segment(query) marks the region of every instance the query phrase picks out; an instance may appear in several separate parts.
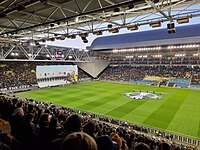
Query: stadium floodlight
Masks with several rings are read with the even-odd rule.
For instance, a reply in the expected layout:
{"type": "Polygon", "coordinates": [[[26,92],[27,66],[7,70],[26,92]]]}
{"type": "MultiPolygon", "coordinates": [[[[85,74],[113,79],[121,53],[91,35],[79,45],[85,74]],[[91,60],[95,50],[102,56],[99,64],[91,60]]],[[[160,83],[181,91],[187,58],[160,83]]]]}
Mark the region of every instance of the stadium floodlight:
{"type": "Polygon", "coordinates": [[[107,26],[108,28],[112,28],[112,24],[108,24],[107,26]]]}
{"type": "Polygon", "coordinates": [[[93,34],[96,35],[102,35],[104,33],[100,30],[98,31],[93,31],[93,34]]]}
{"type": "Polygon", "coordinates": [[[118,33],[119,31],[119,29],[117,28],[112,28],[107,30],[111,33],[118,33]]]}
{"type": "Polygon", "coordinates": [[[129,58],[134,58],[134,56],[126,56],[126,58],[131,59],[129,58]]]}
{"type": "Polygon", "coordinates": [[[175,54],[175,57],[183,57],[187,54],[175,54]]]}
{"type": "Polygon", "coordinates": [[[81,37],[81,38],[83,42],[84,43],[88,43],[88,41],[86,37],[81,37]]]}
{"type": "Polygon", "coordinates": [[[60,39],[63,40],[65,40],[66,37],[63,35],[61,35],[60,39]]]}
{"type": "Polygon", "coordinates": [[[35,45],[39,45],[39,41],[34,41],[35,43],[35,45]]]}
{"type": "Polygon", "coordinates": [[[12,52],[11,55],[14,56],[18,56],[20,55],[16,52],[17,53],[12,52]]]}
{"type": "Polygon", "coordinates": [[[67,57],[70,59],[74,58],[70,55],[67,57]]]}
{"type": "Polygon", "coordinates": [[[161,26],[161,22],[159,21],[153,21],[155,22],[150,22],[149,24],[152,28],[156,27],[160,27],[161,26]]]}
{"type": "Polygon", "coordinates": [[[68,38],[75,39],[76,37],[76,35],[69,35],[68,38]]]}
{"type": "Polygon", "coordinates": [[[55,26],[54,25],[52,22],[50,25],[51,28],[55,26]]]}
{"type": "Polygon", "coordinates": [[[197,53],[195,54],[192,55],[194,56],[198,56],[200,54],[197,53]]]}
{"type": "Polygon", "coordinates": [[[75,17],[75,19],[76,24],[79,20],[79,16],[75,17]]]}
{"type": "Polygon", "coordinates": [[[55,41],[55,38],[50,38],[50,41],[55,41]]]}
{"type": "Polygon", "coordinates": [[[82,33],[79,35],[84,43],[88,43],[88,41],[86,37],[88,37],[88,33],[82,33]]]}
{"type": "Polygon", "coordinates": [[[178,24],[187,23],[189,22],[189,17],[187,16],[183,16],[185,17],[181,17],[177,19],[177,22],[178,24]]]}
{"type": "Polygon", "coordinates": [[[148,56],[147,55],[143,55],[143,58],[147,58],[148,56]]]}
{"type": "Polygon", "coordinates": [[[56,37],[57,40],[65,40],[65,36],[63,35],[56,37]]]}
{"type": "Polygon", "coordinates": [[[83,37],[88,37],[88,33],[82,33],[78,36],[83,37]]]}
{"type": "Polygon", "coordinates": [[[153,57],[157,58],[161,58],[163,56],[161,55],[153,55],[153,57]]]}
{"type": "Polygon", "coordinates": [[[130,25],[132,26],[128,26],[127,29],[131,31],[138,30],[138,25],[130,25]]]}
{"type": "Polygon", "coordinates": [[[175,33],[176,33],[175,25],[174,22],[171,22],[167,24],[168,33],[170,34],[175,33]]]}
{"type": "Polygon", "coordinates": [[[47,41],[44,39],[41,40],[43,43],[47,41]]]}

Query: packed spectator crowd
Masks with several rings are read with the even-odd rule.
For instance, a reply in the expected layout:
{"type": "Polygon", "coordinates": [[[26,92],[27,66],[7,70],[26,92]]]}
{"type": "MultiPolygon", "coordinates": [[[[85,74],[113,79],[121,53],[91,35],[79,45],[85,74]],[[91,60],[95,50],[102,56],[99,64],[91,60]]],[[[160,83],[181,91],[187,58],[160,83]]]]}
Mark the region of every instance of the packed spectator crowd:
{"type": "MultiPolygon", "coordinates": [[[[10,133],[5,133],[0,130],[0,149],[5,150],[80,150],[187,150],[197,149],[196,148],[174,142],[169,136],[164,139],[160,137],[161,133],[157,136],[148,135],[147,130],[143,127],[113,119],[88,113],[59,106],[49,103],[35,101],[31,99],[23,99],[0,93],[0,117],[10,123],[11,131],[10,133]],[[143,131],[144,133],[137,131],[143,131]]],[[[3,123],[0,120],[0,125],[3,123]]]]}
{"type": "MultiPolygon", "coordinates": [[[[2,62],[0,65],[0,89],[3,88],[14,87],[18,87],[21,85],[32,85],[37,84],[36,73],[36,66],[51,65],[65,65],[67,64],[65,63],[47,62],[2,62]]],[[[88,76],[88,75],[84,73],[80,68],[79,71],[79,78],[87,78],[88,76]]],[[[73,65],[70,63],[66,65],[73,65]]]]}
{"type": "Polygon", "coordinates": [[[101,75],[100,78],[104,80],[121,81],[141,80],[145,78],[145,76],[155,76],[164,77],[185,78],[190,79],[192,76],[192,81],[193,83],[195,79],[197,83],[200,83],[198,80],[199,80],[200,71],[200,67],[196,66],[197,67],[187,66],[141,66],[121,65],[117,65],[119,66],[114,65],[112,66],[107,67],[101,75]]]}
{"type": "MultiPolygon", "coordinates": [[[[191,83],[194,84],[200,84],[200,67],[198,66],[142,66],[122,65],[110,65],[104,70],[102,74],[100,74],[100,79],[106,80],[119,81],[124,81],[141,80],[145,78],[145,76],[153,76],[166,77],[185,78],[190,79],[191,77],[191,83]]],[[[17,87],[21,85],[32,85],[37,84],[36,73],[36,66],[47,65],[55,65],[57,64],[62,65],[62,63],[48,62],[2,62],[0,65],[0,88],[17,87]]],[[[90,78],[90,76],[82,70],[79,67],[78,72],[78,78],[81,79],[86,78],[90,78]]]]}

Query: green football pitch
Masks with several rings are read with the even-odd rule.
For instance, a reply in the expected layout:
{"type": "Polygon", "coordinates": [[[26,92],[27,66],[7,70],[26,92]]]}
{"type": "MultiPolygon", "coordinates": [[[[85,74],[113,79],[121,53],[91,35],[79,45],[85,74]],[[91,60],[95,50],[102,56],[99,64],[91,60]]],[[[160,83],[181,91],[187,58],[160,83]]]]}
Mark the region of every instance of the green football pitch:
{"type": "Polygon", "coordinates": [[[127,121],[132,123],[149,127],[162,130],[167,132],[194,138],[195,139],[200,139],[200,90],[172,88],[138,85],[121,83],[109,82],[95,81],[91,82],[80,83],[72,85],[68,85],[63,87],[57,87],[49,88],[28,92],[17,93],[21,96],[41,101],[45,101],[64,106],[84,111],[102,115],[127,121]],[[130,92],[134,90],[146,90],[154,92],[160,92],[164,93],[160,100],[152,100],[148,99],[138,100],[134,100],[127,97],[123,96],[123,93],[130,92]]]}

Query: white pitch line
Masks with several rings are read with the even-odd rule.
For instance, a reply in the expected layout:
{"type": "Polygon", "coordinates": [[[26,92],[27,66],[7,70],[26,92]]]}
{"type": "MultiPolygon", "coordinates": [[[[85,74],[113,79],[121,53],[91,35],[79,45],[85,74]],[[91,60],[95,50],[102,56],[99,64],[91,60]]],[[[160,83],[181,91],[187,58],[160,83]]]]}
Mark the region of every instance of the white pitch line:
{"type": "Polygon", "coordinates": [[[107,110],[103,115],[104,115],[109,112],[113,111],[113,110],[118,108],[126,104],[131,101],[133,100],[131,100],[127,101],[127,102],[117,106],[112,109],[111,108],[108,112],[107,110]]]}

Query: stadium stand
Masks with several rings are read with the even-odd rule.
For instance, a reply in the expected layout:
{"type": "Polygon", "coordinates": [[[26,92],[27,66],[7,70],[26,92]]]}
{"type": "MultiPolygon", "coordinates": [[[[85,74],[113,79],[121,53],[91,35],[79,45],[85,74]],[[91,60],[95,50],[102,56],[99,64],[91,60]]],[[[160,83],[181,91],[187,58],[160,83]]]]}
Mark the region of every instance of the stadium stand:
{"type": "MultiPolygon", "coordinates": [[[[44,65],[50,65],[54,64],[54,65],[58,64],[62,64],[63,63],[45,62],[6,62],[2,62],[0,65],[0,89],[4,89],[7,90],[24,88],[33,86],[37,86],[36,73],[36,66],[39,65],[43,66],[44,65]]],[[[83,79],[90,78],[83,70],[79,69],[79,79],[83,79]]]]}
{"type": "Polygon", "coordinates": [[[186,88],[189,87],[190,81],[189,79],[181,78],[175,78],[171,80],[170,79],[169,84],[174,84],[175,87],[182,87],[186,88]]]}
{"type": "Polygon", "coordinates": [[[199,67],[195,67],[195,69],[190,67],[184,66],[175,66],[171,67],[159,66],[139,66],[141,67],[133,66],[110,66],[101,74],[100,78],[103,80],[122,81],[127,81],[132,82],[136,84],[144,84],[151,85],[155,79],[153,81],[153,77],[158,76],[156,77],[170,78],[174,78],[168,81],[164,81],[166,82],[162,84],[170,86],[182,87],[186,88],[190,86],[190,79],[193,76],[193,77],[192,80],[192,86],[193,88],[195,84],[197,88],[198,87],[199,79],[196,75],[192,75],[199,71],[199,67]],[[196,83],[196,84],[193,83],[197,82],[196,83]],[[148,76],[150,77],[145,77],[148,76]]]}
{"type": "MultiPolygon", "coordinates": [[[[130,149],[132,150],[137,149],[134,147],[139,147],[138,144],[145,144],[147,148],[153,150],[157,149],[161,150],[162,145],[166,145],[170,149],[177,149],[181,150],[192,149],[196,148],[170,141],[174,138],[173,135],[166,135],[164,132],[156,131],[156,137],[152,137],[147,134],[150,130],[141,126],[136,125],[114,119],[83,112],[55,105],[51,103],[40,102],[30,99],[23,99],[13,96],[9,96],[1,93],[0,98],[0,112],[1,118],[10,122],[11,133],[5,133],[1,130],[0,134],[1,148],[16,150],[48,149],[49,150],[64,150],[63,147],[67,149],[71,147],[74,149],[79,149],[80,144],[90,147],[95,147],[91,149],[87,148],[83,150],[97,150],[96,146],[100,150],[126,150],[130,149]],[[162,138],[166,136],[166,139],[162,138]],[[81,142],[86,142],[85,144],[81,142]]],[[[4,126],[5,121],[1,120],[1,126],[4,126]]]]}
{"type": "MultiPolygon", "coordinates": [[[[200,63],[199,58],[200,40],[200,24],[196,24],[189,26],[180,26],[173,30],[177,34],[169,34],[169,28],[154,30],[143,32],[137,32],[96,38],[91,45],[86,50],[74,48],[69,48],[45,45],[47,41],[51,41],[64,40],[68,38],[73,39],[79,36],[84,43],[88,43],[87,37],[90,34],[102,35],[105,31],[116,33],[123,28],[130,30],[138,30],[138,27],[146,25],[153,27],[152,23],[158,22],[159,26],[164,23],[168,23],[167,26],[182,23],[187,23],[193,18],[200,16],[198,6],[193,4],[199,4],[199,0],[172,0],[168,1],[150,0],[100,0],[96,1],[70,0],[2,0],[0,3],[0,51],[0,150],[103,150],[194,150],[199,149],[200,141],[194,139],[181,136],[119,120],[57,105],[26,98],[17,97],[12,93],[15,92],[36,89],[40,87],[38,82],[49,81],[57,81],[66,77],[65,74],[61,77],[49,78],[43,77],[39,79],[36,78],[36,66],[57,65],[79,65],[78,82],[87,81],[91,79],[125,82],[137,84],[145,84],[151,86],[163,86],[187,88],[200,88],[200,63]],[[104,65],[99,66],[96,64],[104,61],[104,65]],[[81,64],[94,63],[91,65],[83,65],[81,70],[81,64]],[[111,64],[105,69],[108,64],[111,64]]],[[[75,84],[77,80],[70,79],[71,83],[75,84]]],[[[49,88],[49,84],[45,85],[49,88]]]]}
{"type": "MultiPolygon", "coordinates": [[[[110,66],[106,68],[100,76],[100,79],[104,80],[121,81],[125,81],[132,82],[136,84],[142,84],[153,85],[151,84],[157,85],[158,82],[153,82],[159,78],[174,78],[164,85],[170,86],[185,87],[191,87],[195,88],[199,87],[200,83],[199,72],[199,67],[195,67],[193,68],[185,66],[175,66],[171,67],[161,66],[124,66],[115,66],[110,65],[110,66]],[[191,79],[191,84],[190,82],[191,79]]],[[[18,62],[17,66],[15,62],[3,62],[0,66],[1,67],[0,74],[1,78],[0,79],[0,89],[12,89],[25,87],[35,85],[37,85],[37,82],[35,72],[37,65],[49,65],[57,63],[25,62],[27,63],[22,62],[18,62]]],[[[86,79],[92,78],[86,73],[83,70],[79,69],[79,80],[86,79]]]]}

